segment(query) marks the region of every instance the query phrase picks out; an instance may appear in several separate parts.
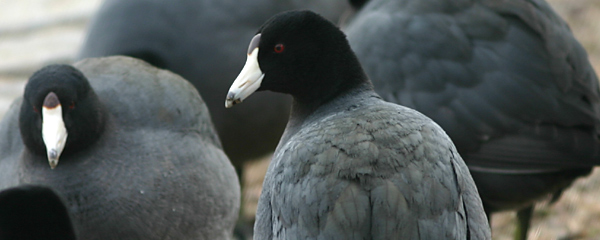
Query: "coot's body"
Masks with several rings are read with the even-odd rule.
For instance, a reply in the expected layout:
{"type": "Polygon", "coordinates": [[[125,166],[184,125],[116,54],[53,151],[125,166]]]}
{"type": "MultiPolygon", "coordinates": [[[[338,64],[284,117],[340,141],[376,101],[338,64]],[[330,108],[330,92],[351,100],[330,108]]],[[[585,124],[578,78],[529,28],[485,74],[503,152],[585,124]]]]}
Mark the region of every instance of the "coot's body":
{"type": "Polygon", "coordinates": [[[600,94],[597,77],[588,60],[585,51],[575,38],[564,21],[542,0],[518,0],[500,1],[486,0],[464,1],[418,0],[373,0],[367,2],[347,24],[345,31],[352,46],[379,94],[386,100],[416,109],[434,120],[446,131],[469,167],[488,213],[505,210],[520,210],[520,238],[525,238],[533,203],[550,194],[557,196],[578,177],[588,174],[592,168],[600,163],[600,143],[597,138],[600,125],[600,94]]]}
{"type": "Polygon", "coordinates": [[[50,186],[65,199],[80,239],[230,239],[237,216],[240,196],[239,184],[234,169],[222,150],[207,109],[198,93],[187,81],[167,71],[157,69],[139,60],[121,57],[82,60],[75,64],[75,68],[65,65],[50,66],[38,71],[26,85],[25,98],[16,99],[0,125],[0,189],[23,184],[37,184],[50,186]],[[57,165],[52,170],[44,146],[41,142],[43,114],[48,108],[39,100],[56,93],[62,108],[62,118],[68,134],[64,148],[57,165]]]}

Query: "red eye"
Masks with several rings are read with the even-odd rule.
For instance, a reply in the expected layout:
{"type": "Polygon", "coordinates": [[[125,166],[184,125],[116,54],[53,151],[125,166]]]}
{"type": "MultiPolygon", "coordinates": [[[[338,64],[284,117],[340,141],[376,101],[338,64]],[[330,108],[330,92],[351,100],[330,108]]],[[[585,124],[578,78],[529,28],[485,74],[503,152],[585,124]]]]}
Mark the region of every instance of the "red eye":
{"type": "Polygon", "coordinates": [[[75,107],[75,105],[73,101],[69,107],[69,109],[74,109],[75,107]]]}
{"type": "Polygon", "coordinates": [[[283,44],[277,44],[276,46],[275,44],[274,51],[277,53],[281,53],[283,52],[285,48],[283,44]]]}

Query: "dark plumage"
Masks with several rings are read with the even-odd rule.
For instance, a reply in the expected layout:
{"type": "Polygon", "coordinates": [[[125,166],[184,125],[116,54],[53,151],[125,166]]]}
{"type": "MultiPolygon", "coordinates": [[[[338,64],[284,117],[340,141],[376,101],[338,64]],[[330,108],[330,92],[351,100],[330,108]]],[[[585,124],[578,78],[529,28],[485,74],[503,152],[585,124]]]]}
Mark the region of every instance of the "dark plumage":
{"type": "Polygon", "coordinates": [[[289,115],[290,98],[283,94],[267,93],[252,99],[245,108],[238,108],[226,111],[223,107],[223,97],[230,84],[229,79],[234,79],[245,62],[239,55],[245,52],[247,42],[254,34],[257,28],[269,17],[281,11],[302,8],[311,9],[324,14],[330,19],[337,19],[348,6],[346,0],[254,0],[250,1],[224,0],[178,0],[174,1],[152,0],[106,0],[90,24],[85,42],[79,54],[79,58],[119,55],[126,55],[139,58],[159,67],[168,69],[180,75],[191,82],[198,90],[208,106],[225,151],[239,172],[245,160],[261,157],[273,151],[282,133],[289,115]]]}
{"type": "Polygon", "coordinates": [[[49,188],[40,186],[20,186],[4,190],[0,194],[0,239],[5,240],[76,240],[75,234],[68,211],[61,198],[53,191],[49,188]]]}
{"type": "Polygon", "coordinates": [[[565,22],[542,0],[513,0],[503,1],[483,0],[461,1],[429,0],[371,0],[348,22],[345,30],[350,43],[373,82],[375,89],[385,100],[416,109],[436,121],[450,136],[469,167],[488,213],[505,210],[519,210],[520,226],[519,238],[525,238],[533,203],[548,194],[554,194],[555,198],[578,177],[588,174],[592,167],[600,163],[600,145],[598,141],[598,130],[600,126],[600,95],[597,78],[584,50],[574,37],[565,22]]]}
{"type": "Polygon", "coordinates": [[[256,90],[270,90],[293,95],[292,113],[287,126],[268,169],[258,206],[254,239],[490,239],[490,230],[477,191],[466,166],[450,140],[439,126],[423,115],[413,110],[384,101],[376,94],[341,31],[330,22],[310,11],[293,11],[278,14],[266,22],[251,41],[246,64],[227,95],[226,106],[231,106],[242,101],[256,90]]]}
{"type": "Polygon", "coordinates": [[[0,125],[0,189],[23,184],[39,184],[49,186],[63,196],[72,214],[78,236],[82,239],[216,239],[230,238],[238,212],[240,196],[239,184],[234,169],[223,152],[206,107],[195,89],[184,79],[167,71],[157,69],[141,61],[126,56],[82,60],[73,66],[63,65],[51,65],[36,72],[28,81],[23,98],[16,99],[0,125]],[[48,166],[47,139],[45,127],[53,120],[64,123],[68,136],[55,170],[48,166]],[[47,115],[49,110],[41,105],[52,93],[58,97],[62,113],[57,115],[47,115]],[[55,120],[61,115],[63,121],[55,120]]]}

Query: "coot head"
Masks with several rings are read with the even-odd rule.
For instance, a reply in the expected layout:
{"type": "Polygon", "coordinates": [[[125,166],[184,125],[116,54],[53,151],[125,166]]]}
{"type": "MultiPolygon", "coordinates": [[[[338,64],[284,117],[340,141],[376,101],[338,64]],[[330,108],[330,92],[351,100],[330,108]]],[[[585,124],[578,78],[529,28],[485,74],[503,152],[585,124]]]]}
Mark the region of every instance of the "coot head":
{"type": "Polygon", "coordinates": [[[366,77],[348,43],[344,34],[332,23],[315,13],[308,11],[289,11],[275,15],[264,24],[250,42],[246,64],[232,85],[226,99],[226,108],[242,101],[255,91],[266,90],[290,94],[298,101],[304,102],[315,101],[323,101],[333,97],[336,93],[352,87],[355,83],[364,82],[366,77]]]}
{"type": "Polygon", "coordinates": [[[77,69],[68,65],[51,65],[41,69],[33,74],[27,83],[19,116],[20,131],[24,143],[30,151],[36,154],[47,156],[51,169],[56,167],[60,157],[80,150],[97,140],[104,127],[105,117],[98,99],[85,76],[77,69]]]}

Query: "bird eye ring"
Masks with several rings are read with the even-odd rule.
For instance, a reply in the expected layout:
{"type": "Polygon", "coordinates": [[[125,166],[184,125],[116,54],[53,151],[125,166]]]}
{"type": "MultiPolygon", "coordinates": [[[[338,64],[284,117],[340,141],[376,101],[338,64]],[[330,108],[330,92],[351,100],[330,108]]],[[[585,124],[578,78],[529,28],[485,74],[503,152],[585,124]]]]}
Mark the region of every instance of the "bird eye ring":
{"type": "Polygon", "coordinates": [[[283,52],[285,48],[283,44],[276,44],[274,48],[274,51],[277,53],[281,53],[283,52]]]}

